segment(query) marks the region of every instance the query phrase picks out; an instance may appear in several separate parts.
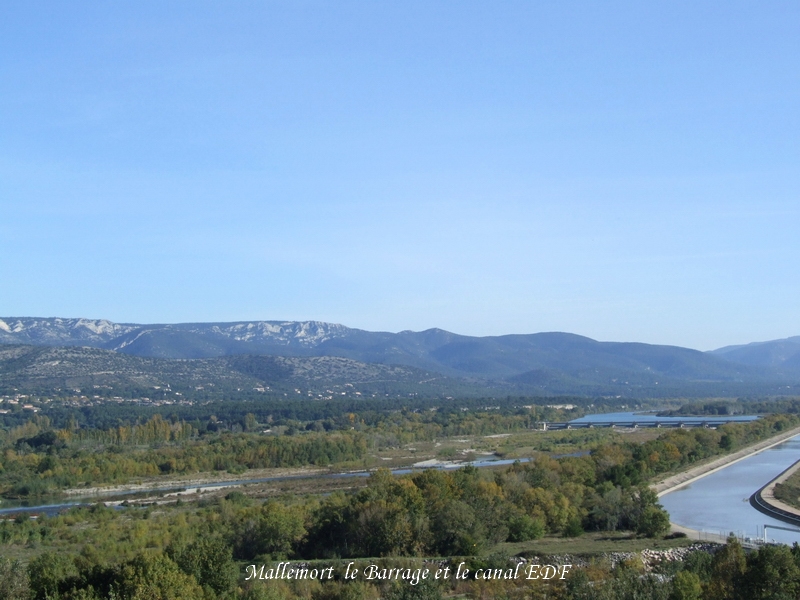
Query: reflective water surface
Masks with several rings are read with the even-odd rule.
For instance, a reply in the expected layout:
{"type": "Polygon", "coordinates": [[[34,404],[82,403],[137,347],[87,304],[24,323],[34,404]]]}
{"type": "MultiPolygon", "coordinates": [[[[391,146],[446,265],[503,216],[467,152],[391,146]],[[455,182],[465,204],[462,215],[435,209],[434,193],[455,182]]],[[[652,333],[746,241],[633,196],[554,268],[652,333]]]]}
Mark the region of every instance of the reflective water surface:
{"type": "MultiPolygon", "coordinates": [[[[63,502],[63,497],[54,496],[29,500],[2,500],[0,515],[11,515],[22,512],[41,513],[52,515],[76,506],[87,506],[91,504],[88,500],[96,501],[101,498],[107,499],[115,497],[128,496],[132,497],[156,493],[161,494],[186,490],[187,486],[182,487],[157,487],[132,491],[123,491],[109,492],[87,496],[75,496],[73,501],[63,502]]],[[[290,479],[309,478],[336,478],[369,477],[374,471],[357,471],[353,472],[314,475],[255,478],[204,483],[188,486],[193,489],[202,490],[220,489],[249,484],[281,481],[290,479]]],[[[485,458],[473,461],[458,463],[445,463],[418,468],[400,468],[391,470],[392,474],[399,475],[414,473],[427,468],[446,470],[461,468],[466,466],[487,467],[509,465],[515,462],[530,462],[530,458],[512,459],[485,458]]],[[[572,455],[580,455],[583,453],[575,453],[572,455]]]]}
{"type": "MultiPolygon", "coordinates": [[[[762,537],[764,524],[792,528],[792,526],[766,516],[751,507],[748,500],[753,493],[800,458],[800,435],[788,441],[738,462],[682,488],[661,497],[660,501],[669,513],[673,522],[696,530],[725,535],[731,532],[747,537],[762,537]]],[[[34,512],[54,513],[69,507],[86,503],[87,498],[76,498],[71,502],[61,503],[54,497],[48,502],[41,499],[29,503],[4,501],[0,505],[0,515],[26,510],[34,512]]],[[[666,417],[656,417],[652,414],[627,412],[589,415],[580,420],[608,421],[612,420],[663,421],[666,417]]],[[[772,529],[768,529],[768,538],[785,543],[800,542],[800,533],[772,529]]],[[[279,480],[284,478],[269,478],[247,479],[209,484],[194,487],[208,488],[279,480]]],[[[490,460],[485,459],[470,463],[478,467],[512,464],[513,460],[490,460]]],[[[321,477],[349,477],[368,476],[367,471],[354,473],[326,474],[321,477]]],[[[751,420],[756,417],[726,417],[731,420],[751,420]]],[[[396,469],[395,474],[410,473],[412,469],[396,469]]],[[[175,490],[160,489],[147,492],[167,492],[175,490]]],[[[437,468],[455,468],[461,464],[437,468]]]]}
{"type": "MultiPolygon", "coordinates": [[[[752,494],[798,460],[800,456],[800,435],[779,445],[749,457],[660,498],[660,502],[670,514],[672,522],[697,530],[724,535],[733,532],[748,537],[762,537],[764,524],[790,528],[794,526],[769,517],[751,507],[748,500],[752,494]]],[[[785,543],[800,542],[800,530],[796,533],[768,528],[768,538],[785,543]]]]}
{"type": "Polygon", "coordinates": [[[617,412],[613,413],[608,413],[592,414],[570,421],[571,423],[602,422],[620,421],[629,422],[647,423],[656,422],[670,422],[693,421],[703,420],[718,421],[745,422],[752,421],[758,418],[757,416],[747,415],[748,416],[740,415],[735,416],[723,415],[689,416],[677,417],[659,417],[653,412],[617,412]]]}

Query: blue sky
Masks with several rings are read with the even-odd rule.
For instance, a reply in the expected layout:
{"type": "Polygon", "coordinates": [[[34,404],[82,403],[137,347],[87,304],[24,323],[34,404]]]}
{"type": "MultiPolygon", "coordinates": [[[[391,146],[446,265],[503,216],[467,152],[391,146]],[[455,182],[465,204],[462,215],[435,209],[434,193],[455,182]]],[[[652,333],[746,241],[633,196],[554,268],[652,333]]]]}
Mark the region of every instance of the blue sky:
{"type": "Polygon", "coordinates": [[[704,349],[800,334],[800,5],[793,2],[183,2],[5,2],[0,9],[0,312],[4,316],[79,316],[129,322],[268,320],[323,320],[371,330],[442,328],[470,335],[567,331],[605,340],[674,344],[704,349]]]}

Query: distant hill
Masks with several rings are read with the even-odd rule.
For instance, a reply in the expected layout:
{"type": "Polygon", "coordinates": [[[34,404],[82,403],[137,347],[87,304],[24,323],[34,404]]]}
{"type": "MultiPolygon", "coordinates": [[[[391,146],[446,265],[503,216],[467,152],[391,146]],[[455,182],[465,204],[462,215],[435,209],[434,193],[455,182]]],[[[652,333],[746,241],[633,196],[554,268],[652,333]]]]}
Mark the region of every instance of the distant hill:
{"type": "Polygon", "coordinates": [[[467,382],[406,366],[367,364],[341,357],[292,357],[244,355],[192,360],[137,357],[102,349],[82,347],[55,347],[7,345],[0,347],[0,395],[16,392],[49,396],[97,395],[101,397],[195,399],[253,398],[302,394],[316,398],[399,395],[414,394],[436,396],[454,392],[470,395],[475,393],[475,387],[467,382]]]}
{"type": "Polygon", "coordinates": [[[744,365],[759,367],[765,367],[773,369],[785,377],[792,378],[800,377],[800,335],[784,339],[764,342],[756,342],[745,345],[729,346],[715,350],[710,353],[723,359],[744,365]]]}
{"type": "Polygon", "coordinates": [[[352,330],[340,325],[316,322],[259,322],[147,325],[115,323],[105,320],[46,318],[0,318],[0,343],[64,346],[86,346],[118,351],[130,355],[169,358],[205,358],[235,354],[283,354],[280,350],[299,355],[334,337],[344,336],[352,330]]]}
{"type": "MultiPolygon", "coordinates": [[[[236,361],[245,361],[244,355],[305,359],[338,358],[358,362],[363,372],[392,365],[410,369],[408,377],[391,377],[397,390],[411,384],[412,379],[438,381],[433,387],[441,393],[497,393],[618,395],[625,396],[790,394],[800,381],[800,371],[791,366],[800,362],[800,338],[785,339],[787,351],[784,360],[774,348],[762,362],[750,357],[764,350],[748,351],[752,345],[705,353],[685,348],[637,343],[601,342],[577,335],[559,332],[480,337],[463,336],[438,329],[415,332],[371,332],[323,322],[280,322],[194,323],[157,325],[119,324],[103,320],[45,318],[3,318],[0,322],[0,343],[57,346],[84,346],[110,351],[116,355],[152,359],[193,359],[197,365],[222,365],[242,375],[236,361]],[[203,362],[228,357],[229,361],[203,362]],[[795,343],[799,354],[791,353],[795,343]]],[[[303,364],[304,377],[321,381],[332,375],[325,368],[335,363],[309,360],[303,364]]],[[[417,383],[407,393],[420,393],[417,383]]]]}

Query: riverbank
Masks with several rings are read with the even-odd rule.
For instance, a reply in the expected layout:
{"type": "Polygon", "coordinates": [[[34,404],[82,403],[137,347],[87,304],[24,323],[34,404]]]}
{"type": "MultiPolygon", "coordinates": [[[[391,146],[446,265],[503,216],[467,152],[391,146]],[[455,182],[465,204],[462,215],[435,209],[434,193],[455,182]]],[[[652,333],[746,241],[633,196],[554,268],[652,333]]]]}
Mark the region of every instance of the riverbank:
{"type": "Polygon", "coordinates": [[[148,492],[155,492],[171,490],[178,488],[191,488],[217,486],[230,486],[244,479],[242,475],[246,475],[246,480],[255,480],[311,477],[329,473],[329,469],[310,467],[280,468],[252,469],[243,474],[233,474],[224,472],[195,474],[191,476],[150,479],[142,480],[135,483],[101,486],[70,488],[60,492],[67,497],[81,497],[104,496],[148,492]]]}
{"type": "Polygon", "coordinates": [[[800,427],[797,427],[727,455],[714,459],[710,461],[669,477],[650,486],[660,497],[681,487],[688,485],[701,478],[711,474],[752,455],[772,447],[800,434],[800,427]]]}
{"type": "MultiPolygon", "coordinates": [[[[299,468],[274,468],[250,470],[245,474],[215,473],[196,474],[189,476],[141,480],[135,483],[67,489],[61,493],[68,498],[118,495],[134,493],[161,492],[173,491],[177,488],[193,489],[207,487],[227,487],[249,482],[258,482],[271,479],[314,477],[332,473],[330,469],[314,467],[301,467],[299,468]]],[[[800,426],[760,442],[671,476],[651,486],[659,497],[756,453],[781,443],[785,440],[800,434],[800,426]]],[[[418,462],[411,467],[453,468],[465,463],[432,459],[427,461],[418,462]]]]}
{"type": "Polygon", "coordinates": [[[727,536],[719,534],[697,530],[671,523],[670,533],[681,533],[685,535],[688,540],[699,541],[720,544],[725,544],[727,540],[727,536]]]}

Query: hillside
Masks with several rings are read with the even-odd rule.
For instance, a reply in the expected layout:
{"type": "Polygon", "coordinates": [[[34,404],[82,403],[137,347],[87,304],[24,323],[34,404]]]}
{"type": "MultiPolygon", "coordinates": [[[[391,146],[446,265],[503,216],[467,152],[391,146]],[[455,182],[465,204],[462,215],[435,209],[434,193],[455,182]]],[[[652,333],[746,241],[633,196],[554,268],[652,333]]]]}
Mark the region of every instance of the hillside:
{"type": "Polygon", "coordinates": [[[744,365],[770,368],[788,378],[800,378],[800,335],[789,338],[764,342],[756,342],[745,345],[729,346],[712,351],[711,354],[729,361],[744,365]]]}
{"type": "Polygon", "coordinates": [[[191,360],[135,357],[107,350],[81,347],[52,347],[8,345],[0,347],[0,394],[24,393],[50,396],[97,395],[102,397],[192,399],[196,400],[296,395],[329,398],[335,395],[359,396],[420,394],[434,396],[452,392],[475,393],[475,387],[464,382],[406,366],[369,364],[338,357],[285,357],[245,355],[191,360]]]}
{"type": "MultiPolygon", "coordinates": [[[[6,369],[5,384],[60,386],[103,385],[103,377],[124,377],[127,387],[140,389],[181,381],[187,391],[199,380],[216,381],[232,393],[267,386],[284,392],[315,387],[313,394],[322,394],[326,381],[364,385],[381,383],[383,389],[402,394],[486,395],[516,393],[544,395],[575,394],[588,396],[617,395],[626,397],[777,395],[794,393],[800,380],[800,346],[794,337],[783,341],[783,354],[774,343],[723,349],[710,353],[672,346],[597,341],[578,335],[559,332],[480,337],[463,336],[438,329],[415,332],[370,332],[322,322],[279,322],[199,323],[154,325],[118,324],[101,320],[75,319],[3,318],[0,322],[0,344],[58,346],[76,362],[68,368],[62,359],[37,358],[37,370],[13,372],[10,366],[6,369]],[[95,348],[78,353],[76,346],[95,348]]],[[[28,361],[40,355],[31,350],[28,361]]]]}

